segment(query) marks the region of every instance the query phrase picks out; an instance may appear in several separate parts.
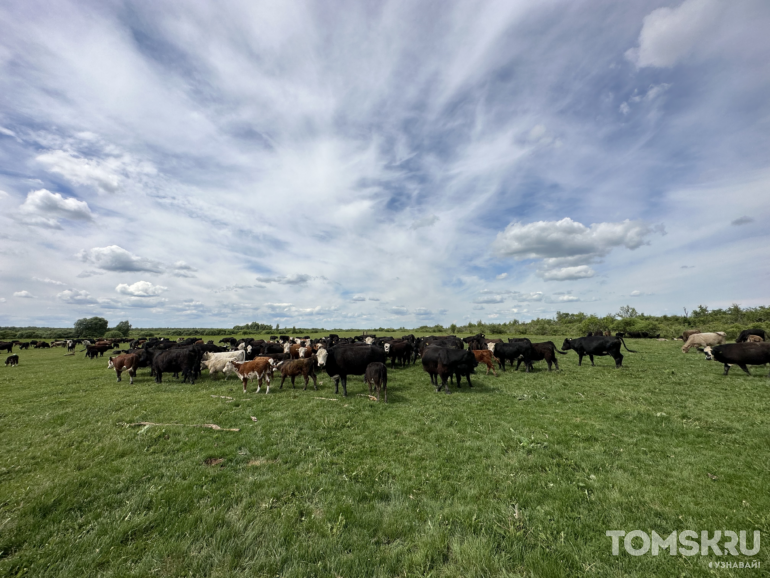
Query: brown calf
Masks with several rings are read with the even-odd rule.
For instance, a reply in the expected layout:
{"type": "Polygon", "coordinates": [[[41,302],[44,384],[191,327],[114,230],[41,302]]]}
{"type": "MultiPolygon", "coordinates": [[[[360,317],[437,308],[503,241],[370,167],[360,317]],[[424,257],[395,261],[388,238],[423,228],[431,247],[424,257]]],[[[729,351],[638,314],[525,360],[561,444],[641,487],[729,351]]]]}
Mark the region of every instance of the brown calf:
{"type": "Polygon", "coordinates": [[[299,359],[283,362],[279,367],[282,377],[280,387],[281,389],[287,376],[291,378],[292,387],[295,387],[295,378],[299,375],[303,376],[305,384],[304,390],[307,390],[309,377],[312,377],[314,384],[314,389],[318,390],[315,372],[315,355],[308,359],[299,359]]]}
{"type": "Polygon", "coordinates": [[[747,338],[747,342],[763,342],[763,340],[761,336],[755,335],[748,335],[747,338]]]}
{"type": "Polygon", "coordinates": [[[497,375],[492,361],[493,357],[492,351],[488,350],[473,350],[473,353],[476,359],[479,364],[484,364],[488,367],[485,375],[489,375],[488,374],[491,369],[496,378],[497,375]]]}
{"type": "Polygon", "coordinates": [[[117,376],[117,382],[121,382],[121,372],[127,370],[130,378],[130,384],[133,385],[133,379],[136,375],[136,370],[139,366],[139,356],[135,354],[124,354],[118,356],[109,358],[108,369],[115,369],[117,376]]]}
{"type": "Polygon", "coordinates": [[[258,381],[258,387],[256,393],[260,392],[263,378],[266,380],[267,386],[266,393],[269,393],[270,381],[274,368],[274,360],[263,357],[258,357],[253,360],[242,362],[232,361],[231,363],[235,370],[236,375],[242,380],[243,386],[243,392],[246,393],[248,381],[256,378],[258,381]]]}

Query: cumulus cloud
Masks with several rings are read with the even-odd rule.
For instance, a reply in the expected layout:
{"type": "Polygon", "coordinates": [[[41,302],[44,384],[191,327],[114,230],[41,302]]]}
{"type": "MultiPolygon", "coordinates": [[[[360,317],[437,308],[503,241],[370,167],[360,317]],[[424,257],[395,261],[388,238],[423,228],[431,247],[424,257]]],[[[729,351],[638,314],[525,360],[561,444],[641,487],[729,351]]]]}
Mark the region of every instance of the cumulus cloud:
{"type": "Polygon", "coordinates": [[[97,300],[91,296],[89,292],[84,290],[66,290],[57,294],[57,298],[65,303],[77,305],[83,305],[98,304],[97,300]]]}
{"type": "Polygon", "coordinates": [[[638,41],[638,46],[626,52],[626,57],[640,68],[645,67],[671,67],[680,62],[708,43],[718,27],[722,11],[730,4],[714,0],[686,0],[676,8],[664,7],[654,10],[645,17],[638,41]]]}
{"type": "Polygon", "coordinates": [[[23,291],[14,292],[13,295],[14,297],[23,298],[34,298],[34,295],[33,295],[29,292],[25,290],[21,290],[23,291]]]}
{"type": "Polygon", "coordinates": [[[72,197],[64,197],[58,193],[53,193],[44,189],[29,192],[24,203],[20,206],[19,211],[22,222],[30,225],[61,230],[60,220],[79,221],[93,221],[93,215],[87,203],[72,197]]]}
{"type": "Polygon", "coordinates": [[[541,221],[525,224],[515,222],[508,225],[505,230],[499,233],[493,244],[494,249],[500,257],[511,257],[517,260],[534,259],[541,259],[538,275],[545,280],[573,280],[593,277],[595,273],[588,265],[607,255],[616,247],[624,247],[634,250],[649,242],[645,238],[654,232],[665,233],[661,226],[653,227],[643,222],[626,220],[619,223],[603,223],[593,224],[588,227],[569,218],[565,218],[559,221],[541,221]]]}
{"type": "Polygon", "coordinates": [[[473,300],[473,303],[480,304],[495,304],[502,303],[506,300],[503,296],[499,295],[490,295],[478,297],[473,300]]]}
{"type": "Polygon", "coordinates": [[[148,297],[155,297],[167,290],[167,287],[156,285],[146,281],[139,281],[131,285],[122,284],[117,285],[115,289],[120,294],[143,298],[148,297]]]}
{"type": "Polygon", "coordinates": [[[170,269],[173,276],[185,278],[194,278],[196,277],[195,273],[199,270],[189,265],[185,261],[181,260],[176,262],[170,269]]]}
{"type": "Polygon", "coordinates": [[[137,256],[117,245],[113,245],[105,247],[98,247],[81,251],[77,256],[83,261],[105,271],[126,272],[141,272],[160,273],[164,271],[163,265],[156,261],[137,256]]]}
{"type": "Polygon", "coordinates": [[[544,300],[544,294],[541,292],[535,292],[527,293],[513,292],[511,295],[512,300],[518,302],[538,302],[544,300]]]}
{"type": "Polygon", "coordinates": [[[739,226],[747,224],[754,222],[754,219],[750,217],[746,216],[743,216],[739,218],[732,221],[731,220],[731,225],[735,226],[739,226]]]}
{"type": "Polygon", "coordinates": [[[355,296],[351,297],[351,301],[358,302],[366,301],[366,297],[359,295],[353,295],[355,296]]]}
{"type": "Polygon", "coordinates": [[[261,276],[256,278],[256,280],[262,283],[272,283],[288,285],[297,285],[306,284],[311,278],[311,276],[306,274],[292,274],[294,275],[269,277],[261,276]]]}
{"type": "Polygon", "coordinates": [[[496,276],[497,281],[498,280],[502,280],[508,277],[508,273],[503,273],[496,276]]]}

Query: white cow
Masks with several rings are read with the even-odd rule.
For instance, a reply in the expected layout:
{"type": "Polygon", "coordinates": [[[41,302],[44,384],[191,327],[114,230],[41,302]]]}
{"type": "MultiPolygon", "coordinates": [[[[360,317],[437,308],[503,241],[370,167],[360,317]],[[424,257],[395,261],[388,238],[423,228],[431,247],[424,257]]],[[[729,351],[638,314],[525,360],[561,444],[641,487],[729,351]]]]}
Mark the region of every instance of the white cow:
{"type": "Polygon", "coordinates": [[[695,347],[701,349],[710,346],[714,346],[724,344],[726,340],[726,336],[725,332],[718,332],[714,333],[700,333],[691,335],[683,346],[681,351],[686,354],[691,348],[695,347]]]}

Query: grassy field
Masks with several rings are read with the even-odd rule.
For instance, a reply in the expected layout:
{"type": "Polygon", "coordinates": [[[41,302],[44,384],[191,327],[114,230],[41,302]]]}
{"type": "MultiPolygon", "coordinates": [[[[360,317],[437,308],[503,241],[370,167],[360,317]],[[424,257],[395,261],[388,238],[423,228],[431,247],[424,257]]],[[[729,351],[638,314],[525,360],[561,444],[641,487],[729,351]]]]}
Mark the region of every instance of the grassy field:
{"type": "Polygon", "coordinates": [[[0,369],[0,576],[57,576],[640,576],[770,575],[767,545],[756,556],[630,556],[623,548],[613,557],[607,530],[641,530],[667,536],[673,531],[758,530],[770,538],[770,385],[766,368],[753,368],[751,378],[736,368],[725,379],[721,367],[694,351],[684,356],[680,342],[627,340],[637,354],[626,353],[622,371],[607,356],[578,368],[576,355],[558,356],[562,371],[549,373],[542,361],[531,374],[509,371],[496,378],[479,367],[471,390],[465,386],[450,396],[435,393],[420,365],[389,371],[389,404],[370,402],[360,378],[349,379],[349,398],[334,395],[332,380],[323,372],[318,391],[273,387],[269,395],[242,392],[237,381],[204,377],[193,386],[168,378],[159,386],[142,369],[134,386],[117,382],[106,361],[65,356],[61,349],[20,352],[20,367],[0,369]],[[762,569],[709,569],[710,562],[760,561],[762,569]],[[189,426],[210,423],[240,431],[221,431],[189,426]],[[140,421],[179,425],[128,427],[140,421]]]}

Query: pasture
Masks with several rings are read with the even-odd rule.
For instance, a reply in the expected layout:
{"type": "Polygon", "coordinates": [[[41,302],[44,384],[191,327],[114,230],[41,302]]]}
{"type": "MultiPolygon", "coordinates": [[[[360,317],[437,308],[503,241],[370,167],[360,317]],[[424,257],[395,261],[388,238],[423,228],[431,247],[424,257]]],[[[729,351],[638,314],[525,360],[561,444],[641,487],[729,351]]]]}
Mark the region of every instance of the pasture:
{"type": "MultiPolygon", "coordinates": [[[[734,368],[726,379],[720,366],[694,351],[684,355],[677,341],[627,340],[623,370],[616,370],[609,356],[578,366],[574,351],[558,359],[562,371],[549,373],[541,361],[530,374],[512,371],[486,376],[484,366],[477,367],[473,389],[452,387],[453,395],[436,394],[419,362],[407,369],[388,369],[388,404],[369,401],[360,376],[348,379],[349,397],[334,396],[332,379],[319,371],[319,392],[274,383],[270,394],[242,393],[239,381],[203,377],[193,386],[168,377],[158,386],[142,368],[133,386],[116,380],[105,358],[65,357],[62,349],[22,351],[18,368],[0,367],[0,576],[458,576],[662,576],[767,575],[770,561],[766,544],[756,556],[629,555],[623,548],[613,557],[607,530],[656,532],[665,538],[673,531],[760,530],[770,540],[770,384],[766,368],[752,368],[752,378],[734,368]],[[747,562],[759,560],[761,570],[715,570],[708,562],[747,562]],[[241,431],[217,431],[191,425],[213,424],[241,431]],[[182,425],[129,426],[137,422],[182,425]]],[[[560,347],[564,337],[550,338],[560,347]]]]}

